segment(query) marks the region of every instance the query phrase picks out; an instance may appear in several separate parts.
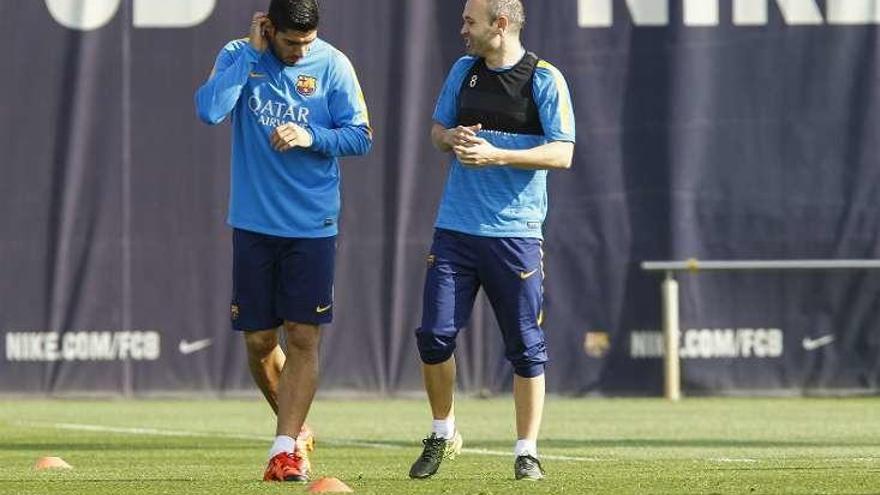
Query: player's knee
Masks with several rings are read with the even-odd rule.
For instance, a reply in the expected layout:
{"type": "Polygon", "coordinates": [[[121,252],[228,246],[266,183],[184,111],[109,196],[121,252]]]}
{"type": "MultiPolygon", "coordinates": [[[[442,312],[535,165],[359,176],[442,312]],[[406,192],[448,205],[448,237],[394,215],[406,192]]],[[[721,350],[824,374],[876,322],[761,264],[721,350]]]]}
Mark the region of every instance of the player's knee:
{"type": "Polygon", "coordinates": [[[514,373],[518,376],[525,378],[532,378],[540,376],[544,374],[545,370],[545,363],[531,364],[524,363],[514,364],[514,373]]]}
{"type": "Polygon", "coordinates": [[[524,378],[531,378],[542,375],[545,370],[545,364],[548,359],[545,342],[540,340],[529,347],[508,357],[514,369],[515,374],[524,378]]]}
{"type": "Polygon", "coordinates": [[[276,331],[272,330],[265,331],[245,332],[244,337],[249,357],[253,358],[260,359],[272,353],[278,344],[278,336],[276,331]]]}
{"type": "Polygon", "coordinates": [[[288,353],[295,352],[316,352],[320,342],[320,327],[315,325],[285,322],[286,335],[287,339],[287,347],[288,353]]]}
{"type": "Polygon", "coordinates": [[[455,336],[444,335],[429,331],[425,331],[420,328],[416,332],[418,349],[422,362],[426,364],[438,364],[446,361],[453,355],[456,345],[455,336]]]}

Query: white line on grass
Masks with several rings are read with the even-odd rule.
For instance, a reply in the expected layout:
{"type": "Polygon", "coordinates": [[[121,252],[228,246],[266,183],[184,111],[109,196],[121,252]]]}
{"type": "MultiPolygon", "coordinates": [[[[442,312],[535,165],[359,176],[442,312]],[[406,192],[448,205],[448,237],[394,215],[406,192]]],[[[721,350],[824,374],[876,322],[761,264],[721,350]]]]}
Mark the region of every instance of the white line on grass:
{"type": "Polygon", "coordinates": [[[189,437],[198,437],[229,438],[233,439],[266,441],[267,437],[263,436],[227,433],[203,433],[190,431],[176,430],[167,430],[151,428],[129,427],[119,427],[70,423],[49,423],[27,422],[18,422],[17,425],[24,426],[50,428],[69,430],[100,432],[152,436],[189,437]]]}
{"type": "MultiPolygon", "coordinates": [[[[150,436],[213,438],[221,438],[268,442],[272,441],[271,437],[261,435],[175,430],[135,427],[123,427],[70,423],[28,422],[16,422],[20,426],[111,433],[150,436]]],[[[319,442],[333,445],[361,447],[384,449],[410,449],[413,447],[395,444],[339,439],[327,439],[322,437],[319,442]]],[[[542,455],[540,458],[550,460],[580,462],[600,462],[607,459],[559,455],[542,455]]],[[[493,456],[512,456],[511,452],[498,451],[485,449],[463,448],[462,452],[470,454],[493,456]]]]}
{"type": "MultiPolygon", "coordinates": [[[[540,459],[580,462],[596,462],[609,461],[614,459],[604,459],[584,457],[557,455],[550,455],[541,454],[540,459]]],[[[508,457],[513,454],[510,452],[506,452],[483,449],[463,448],[461,452],[481,455],[500,456],[508,457]]]]}

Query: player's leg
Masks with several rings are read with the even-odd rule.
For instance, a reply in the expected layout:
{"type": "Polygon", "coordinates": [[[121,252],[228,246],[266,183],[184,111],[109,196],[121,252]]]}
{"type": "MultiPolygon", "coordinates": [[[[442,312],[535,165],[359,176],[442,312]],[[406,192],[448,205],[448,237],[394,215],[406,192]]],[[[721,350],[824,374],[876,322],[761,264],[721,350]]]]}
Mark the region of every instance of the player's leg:
{"type": "Polygon", "coordinates": [[[433,420],[438,423],[433,429],[435,433],[446,438],[450,438],[454,432],[454,391],[456,379],[456,367],[454,354],[444,361],[436,364],[422,363],[423,381],[431,409],[433,420]]]}
{"type": "Polygon", "coordinates": [[[486,240],[486,255],[482,258],[486,263],[480,266],[480,274],[487,295],[495,313],[504,338],[506,356],[514,368],[514,396],[516,416],[517,440],[514,450],[515,458],[515,475],[517,479],[541,479],[543,475],[537,452],[537,442],[543,411],[545,390],[544,367],[547,357],[544,334],[541,327],[543,296],[543,272],[541,242],[537,239],[511,238],[486,240]]]}
{"type": "MultiPolygon", "coordinates": [[[[249,370],[254,381],[276,415],[278,411],[277,394],[279,380],[285,361],[285,355],[279,344],[278,329],[283,320],[278,317],[275,303],[279,277],[278,246],[284,239],[236,229],[233,234],[233,292],[231,316],[233,328],[242,331],[245,340],[249,370]]],[[[305,426],[301,435],[311,451],[314,447],[314,438],[309,427],[305,426]]]]}
{"type": "Polygon", "coordinates": [[[277,329],[247,332],[244,336],[246,344],[249,369],[252,377],[274,412],[278,413],[277,393],[280,376],[285,360],[285,356],[278,342],[278,333],[277,329]]]}
{"type": "Polygon", "coordinates": [[[233,292],[231,308],[231,322],[234,329],[243,332],[251,375],[272,408],[277,414],[277,386],[284,357],[278,343],[277,329],[283,321],[276,315],[274,303],[277,280],[275,265],[275,238],[239,229],[233,231],[233,292]]]}
{"type": "Polygon", "coordinates": [[[479,286],[473,267],[475,262],[473,255],[467,245],[469,236],[438,229],[427,261],[428,265],[423,296],[423,314],[420,328],[416,330],[417,343],[422,363],[423,378],[433,417],[431,432],[423,441],[424,447],[423,452],[411,467],[409,475],[413,478],[427,478],[436,473],[443,459],[456,457],[461,448],[461,436],[455,427],[454,406],[454,395],[456,371],[454,358],[455,340],[458,332],[468,321],[479,286]]]}
{"type": "Polygon", "coordinates": [[[276,434],[289,436],[293,438],[298,437],[301,428],[305,421],[317,388],[318,378],[318,351],[320,339],[320,327],[316,325],[286,322],[285,326],[287,338],[286,350],[289,358],[282,371],[279,386],[279,410],[276,434]]]}
{"type": "Polygon", "coordinates": [[[302,324],[285,321],[286,343],[285,347],[287,356],[280,374],[277,389],[278,410],[276,428],[276,436],[269,453],[270,461],[263,479],[270,481],[292,481],[303,482],[309,480],[310,464],[308,454],[311,439],[309,430],[304,424],[316,391],[318,380],[318,350],[320,339],[320,329],[318,325],[302,324]]]}
{"type": "Polygon", "coordinates": [[[307,481],[309,472],[309,463],[302,435],[302,430],[317,388],[318,380],[318,352],[320,340],[320,325],[328,323],[332,320],[333,284],[335,261],[335,237],[314,239],[288,239],[279,251],[279,281],[275,303],[279,314],[284,319],[286,360],[281,372],[278,388],[278,418],[276,430],[276,440],[270,453],[273,459],[277,457],[281,467],[279,477],[289,481],[307,481]]]}
{"type": "MultiPolygon", "coordinates": [[[[277,328],[272,330],[245,332],[245,337],[248,359],[249,369],[254,380],[260,389],[275,414],[278,415],[278,390],[282,370],[286,360],[286,356],[279,345],[277,328]]],[[[300,430],[297,440],[307,452],[313,451],[316,444],[314,433],[308,425],[304,423],[300,430]]]]}
{"type": "MultiPolygon", "coordinates": [[[[279,277],[278,262],[278,248],[283,239],[237,229],[233,232],[233,294],[231,314],[233,329],[243,331],[248,357],[249,367],[255,382],[263,393],[272,408],[277,412],[279,408],[278,391],[281,379],[282,353],[278,345],[277,327],[284,322],[278,315],[275,304],[279,277]]],[[[298,473],[292,472],[288,465],[290,461],[284,456],[276,457],[277,453],[285,450],[285,442],[277,438],[270,452],[269,465],[264,476],[264,480],[276,480],[295,479],[298,473]]]]}
{"type": "Polygon", "coordinates": [[[543,373],[534,377],[524,377],[517,374],[514,375],[513,391],[515,404],[518,440],[514,448],[515,461],[514,472],[516,479],[537,480],[543,478],[544,472],[538,460],[537,447],[537,440],[544,406],[545,390],[545,376],[543,373]]]}
{"type": "Polygon", "coordinates": [[[303,433],[303,427],[317,388],[318,378],[318,350],[320,339],[320,327],[316,325],[285,322],[287,360],[281,373],[278,389],[278,410],[275,441],[270,452],[270,464],[266,477],[278,481],[308,481],[310,466],[308,451],[303,433]]]}

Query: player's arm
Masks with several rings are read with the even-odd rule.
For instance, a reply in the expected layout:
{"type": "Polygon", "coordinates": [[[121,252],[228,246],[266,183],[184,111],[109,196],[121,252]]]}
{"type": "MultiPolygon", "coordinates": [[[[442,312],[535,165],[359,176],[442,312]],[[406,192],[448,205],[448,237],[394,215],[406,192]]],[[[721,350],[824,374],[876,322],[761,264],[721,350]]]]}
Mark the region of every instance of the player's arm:
{"type": "Polygon", "coordinates": [[[562,141],[555,141],[532,148],[514,150],[498,148],[492,145],[482,138],[474,138],[467,144],[454,146],[453,150],[461,164],[469,166],[493,166],[500,165],[529,170],[554,170],[570,168],[573,159],[574,143],[562,141]]]}
{"type": "Polygon", "coordinates": [[[450,133],[453,129],[448,129],[443,125],[435,122],[432,127],[431,132],[431,139],[432,143],[436,149],[442,152],[450,152],[452,149],[452,139],[450,133]]]}
{"type": "Polygon", "coordinates": [[[481,130],[481,125],[469,126],[458,126],[447,129],[443,124],[435,122],[431,130],[431,136],[432,142],[436,149],[442,152],[452,152],[454,146],[464,144],[472,138],[476,138],[476,133],[481,130]]]}
{"type": "Polygon", "coordinates": [[[340,53],[336,63],[333,85],[328,94],[328,105],[333,126],[329,128],[311,124],[306,127],[312,141],[304,146],[321,154],[334,157],[366,155],[372,147],[372,130],[369,123],[369,116],[362,90],[353,67],[346,57],[340,53]]]}
{"type": "Polygon", "coordinates": [[[198,115],[201,120],[210,125],[216,125],[223,121],[226,117],[235,107],[248,80],[250,72],[257,63],[268,45],[264,32],[269,22],[267,17],[260,11],[253,15],[249,43],[243,47],[237,48],[231,44],[226,46],[219,54],[210,77],[196,92],[195,101],[198,115]]]}

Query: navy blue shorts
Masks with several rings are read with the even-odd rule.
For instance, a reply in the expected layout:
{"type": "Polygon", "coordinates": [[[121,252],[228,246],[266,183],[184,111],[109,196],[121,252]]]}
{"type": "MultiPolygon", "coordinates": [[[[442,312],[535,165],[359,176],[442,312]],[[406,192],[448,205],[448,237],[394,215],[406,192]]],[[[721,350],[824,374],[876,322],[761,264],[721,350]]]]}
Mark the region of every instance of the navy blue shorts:
{"type": "Polygon", "coordinates": [[[250,331],[278,328],[284,321],[317,325],[332,322],[334,265],[336,245],[336,237],[316,238],[285,238],[236,229],[233,233],[233,293],[231,307],[232,326],[235,330],[250,331]]]}
{"type": "Polygon", "coordinates": [[[416,332],[421,359],[428,364],[436,364],[446,361],[453,354],[457,333],[468,323],[478,290],[483,288],[492,306],[504,339],[506,356],[519,376],[532,377],[542,374],[547,357],[544,333],[540,326],[542,317],[543,287],[542,240],[532,238],[495,238],[470,235],[442,229],[436,229],[429,259],[423,299],[423,312],[421,326],[416,332]]]}

